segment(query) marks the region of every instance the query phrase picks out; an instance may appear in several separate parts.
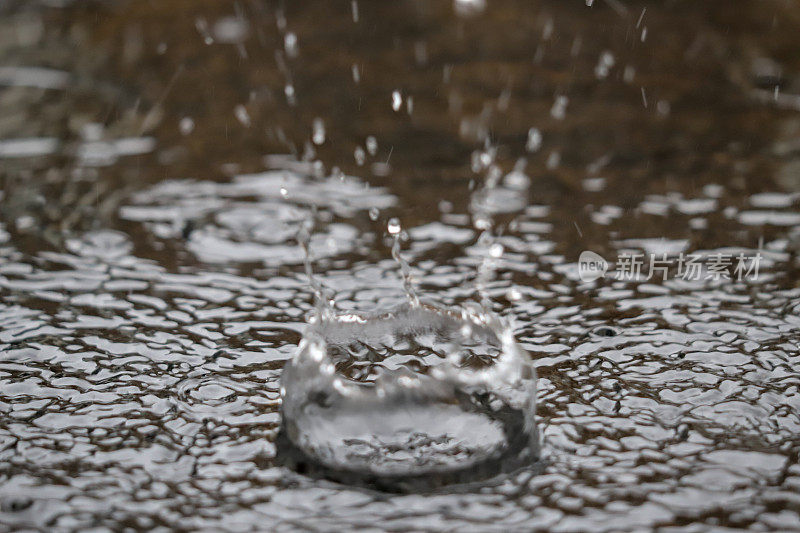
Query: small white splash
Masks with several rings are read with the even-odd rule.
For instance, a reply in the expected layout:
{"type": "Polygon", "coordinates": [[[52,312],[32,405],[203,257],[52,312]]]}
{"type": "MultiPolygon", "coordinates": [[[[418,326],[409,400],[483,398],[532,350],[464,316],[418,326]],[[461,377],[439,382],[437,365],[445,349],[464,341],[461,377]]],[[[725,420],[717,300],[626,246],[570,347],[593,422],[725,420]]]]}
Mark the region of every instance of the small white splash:
{"type": "Polygon", "coordinates": [[[541,148],[543,139],[540,131],[536,128],[529,128],[528,135],[526,143],[526,150],[532,153],[537,151],[541,148]]]}
{"type": "Polygon", "coordinates": [[[326,139],[326,132],[324,123],[321,118],[315,118],[313,122],[313,127],[312,140],[314,144],[319,145],[323,144],[326,139]]]}
{"type": "Polygon", "coordinates": [[[550,112],[552,117],[558,120],[563,120],[566,116],[566,109],[569,102],[569,97],[562,95],[557,96],[553,105],[550,112]]]}
{"type": "Polygon", "coordinates": [[[496,259],[502,257],[504,252],[504,248],[502,244],[498,243],[493,243],[489,250],[489,254],[491,257],[496,259]]]}
{"type": "Polygon", "coordinates": [[[392,108],[395,112],[399,111],[402,105],[402,97],[400,91],[396,90],[392,92],[392,108]]]}

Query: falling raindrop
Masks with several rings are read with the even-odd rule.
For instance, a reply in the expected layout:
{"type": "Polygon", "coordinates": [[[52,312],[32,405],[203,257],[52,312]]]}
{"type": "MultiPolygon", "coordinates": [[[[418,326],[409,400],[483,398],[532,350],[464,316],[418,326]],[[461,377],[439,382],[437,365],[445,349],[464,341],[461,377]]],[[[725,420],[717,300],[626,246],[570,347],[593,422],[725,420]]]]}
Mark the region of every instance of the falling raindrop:
{"type": "Polygon", "coordinates": [[[366,140],[366,147],[369,154],[373,156],[377,154],[378,144],[376,138],[373,136],[368,136],[366,140]]]}
{"type": "Polygon", "coordinates": [[[551,116],[558,120],[563,120],[566,115],[566,109],[569,101],[568,97],[563,95],[557,96],[551,109],[551,116]]]}
{"type": "Polygon", "coordinates": [[[299,52],[297,38],[296,34],[292,32],[288,32],[284,38],[284,46],[286,53],[288,57],[293,58],[297,57],[299,52]]]}
{"type": "Polygon", "coordinates": [[[354,151],[354,158],[358,166],[364,165],[366,158],[366,154],[364,150],[361,146],[357,146],[354,151]]]}
{"type": "Polygon", "coordinates": [[[402,97],[400,91],[396,90],[392,92],[392,108],[395,112],[399,111],[402,105],[402,97]]]}
{"type": "Polygon", "coordinates": [[[526,145],[526,150],[532,153],[537,151],[541,148],[542,142],[542,135],[540,131],[536,128],[529,128],[528,135],[526,145]]]}
{"type": "Polygon", "coordinates": [[[237,119],[240,123],[246,127],[250,127],[251,123],[251,120],[246,108],[241,104],[236,106],[234,112],[237,119]]]}
{"type": "Polygon", "coordinates": [[[183,136],[190,134],[194,130],[195,124],[192,118],[188,117],[183,117],[179,123],[179,130],[183,136]]]}
{"type": "Polygon", "coordinates": [[[595,68],[595,74],[598,79],[603,79],[609,76],[610,70],[615,64],[615,59],[613,55],[610,51],[604,51],[601,55],[599,59],[598,63],[595,68]]]}
{"type": "Polygon", "coordinates": [[[312,140],[314,144],[319,145],[323,144],[326,139],[326,132],[324,123],[321,118],[315,118],[313,122],[313,129],[312,140]]]}
{"type": "Polygon", "coordinates": [[[486,7],[486,0],[454,0],[454,9],[457,15],[462,16],[471,16],[476,15],[484,11],[486,7]]]}
{"type": "Polygon", "coordinates": [[[290,105],[296,105],[295,89],[293,85],[290,83],[285,86],[284,90],[287,101],[290,105]]]}

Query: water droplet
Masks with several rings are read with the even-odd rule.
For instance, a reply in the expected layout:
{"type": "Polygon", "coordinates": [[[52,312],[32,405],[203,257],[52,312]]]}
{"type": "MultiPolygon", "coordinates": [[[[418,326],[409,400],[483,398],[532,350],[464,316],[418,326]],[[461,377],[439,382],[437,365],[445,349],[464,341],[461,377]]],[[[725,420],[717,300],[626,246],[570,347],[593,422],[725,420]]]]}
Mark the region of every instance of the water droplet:
{"type": "Polygon", "coordinates": [[[188,117],[185,117],[180,120],[179,125],[179,130],[182,135],[188,135],[194,130],[195,124],[192,118],[188,117]]]}
{"type": "Polygon", "coordinates": [[[295,91],[295,87],[291,84],[287,84],[284,89],[285,95],[286,95],[287,101],[290,105],[296,105],[295,91]]]}
{"type": "Polygon", "coordinates": [[[393,216],[388,222],[387,229],[388,233],[394,236],[398,235],[402,229],[399,219],[393,216]]]}
{"type": "Polygon", "coordinates": [[[299,51],[298,46],[297,38],[296,33],[290,32],[284,36],[284,47],[288,56],[291,58],[297,57],[299,51]]]}
{"type": "Polygon", "coordinates": [[[366,138],[366,147],[369,154],[373,156],[377,154],[378,144],[376,139],[373,135],[366,138]]]}
{"type": "Polygon", "coordinates": [[[239,122],[246,127],[250,127],[251,121],[250,117],[246,109],[243,105],[237,105],[234,111],[236,117],[239,122]]]}
{"type": "Polygon", "coordinates": [[[558,120],[563,120],[566,115],[566,110],[569,100],[565,95],[560,95],[556,97],[554,104],[551,109],[551,116],[558,120]]]}
{"type": "Polygon", "coordinates": [[[402,105],[402,97],[400,91],[396,90],[392,92],[392,108],[395,112],[399,111],[402,105]]]}
{"type": "Polygon", "coordinates": [[[549,154],[546,164],[547,168],[551,170],[558,168],[560,165],[561,157],[560,152],[554,151],[549,154]]]}
{"type": "Polygon", "coordinates": [[[313,129],[312,140],[316,145],[320,145],[324,143],[326,138],[326,134],[324,122],[321,118],[315,118],[313,122],[313,129]]]}
{"type": "Polygon", "coordinates": [[[604,51],[601,55],[595,68],[595,74],[598,79],[605,79],[609,74],[611,69],[615,64],[615,59],[613,55],[610,51],[604,51]]]}
{"type": "Polygon", "coordinates": [[[535,152],[539,150],[542,144],[542,135],[540,131],[536,128],[530,128],[528,132],[528,136],[526,144],[526,150],[529,152],[535,152]]]}
{"type": "Polygon", "coordinates": [[[486,0],[454,0],[454,9],[457,15],[462,16],[474,16],[484,11],[486,7],[486,0]]]}
{"type": "Polygon", "coordinates": [[[362,166],[365,162],[366,156],[366,154],[364,150],[361,146],[359,146],[355,148],[354,153],[354,158],[358,166],[362,166]]]}

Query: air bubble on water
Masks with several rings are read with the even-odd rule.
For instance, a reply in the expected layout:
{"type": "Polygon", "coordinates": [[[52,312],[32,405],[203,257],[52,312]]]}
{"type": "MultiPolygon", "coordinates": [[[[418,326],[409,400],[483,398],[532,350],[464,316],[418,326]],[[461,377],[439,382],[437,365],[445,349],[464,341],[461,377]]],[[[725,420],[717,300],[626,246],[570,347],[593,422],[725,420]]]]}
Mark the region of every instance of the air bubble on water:
{"type": "Polygon", "coordinates": [[[251,124],[251,120],[246,108],[240,104],[235,107],[234,113],[237,119],[240,123],[246,127],[250,127],[251,124]]]}
{"type": "Polygon", "coordinates": [[[284,48],[288,57],[293,58],[297,57],[298,53],[299,53],[298,42],[296,34],[292,32],[288,32],[284,37],[284,48]]]}
{"type": "Polygon", "coordinates": [[[599,79],[605,79],[609,74],[611,69],[615,64],[615,59],[613,54],[609,51],[604,51],[600,56],[598,63],[595,68],[595,76],[599,79]]]}
{"type": "Polygon", "coordinates": [[[364,150],[361,146],[357,146],[354,151],[354,158],[358,166],[363,166],[365,162],[366,158],[366,154],[364,150]]]}
{"type": "Polygon", "coordinates": [[[313,129],[312,138],[313,144],[320,145],[324,143],[326,139],[326,132],[324,123],[321,118],[315,118],[313,122],[312,130],[313,129]]]}
{"type": "Polygon", "coordinates": [[[379,218],[380,214],[380,210],[376,207],[372,207],[369,211],[369,216],[371,220],[375,221],[379,218]]]}
{"type": "Polygon", "coordinates": [[[366,147],[369,154],[373,156],[376,155],[378,148],[378,144],[376,138],[373,136],[368,136],[366,140],[366,147]]]}
{"type": "Polygon", "coordinates": [[[392,99],[392,108],[395,112],[399,111],[402,105],[402,97],[400,91],[396,90],[392,94],[391,101],[392,99]]]}
{"type": "Polygon", "coordinates": [[[528,135],[526,143],[526,150],[529,152],[534,152],[538,151],[541,147],[542,143],[542,135],[540,131],[536,128],[529,128],[528,135]]]}
{"type": "Polygon", "coordinates": [[[553,118],[557,120],[563,120],[566,116],[566,110],[569,100],[567,96],[563,95],[558,95],[555,100],[550,113],[553,118]]]}

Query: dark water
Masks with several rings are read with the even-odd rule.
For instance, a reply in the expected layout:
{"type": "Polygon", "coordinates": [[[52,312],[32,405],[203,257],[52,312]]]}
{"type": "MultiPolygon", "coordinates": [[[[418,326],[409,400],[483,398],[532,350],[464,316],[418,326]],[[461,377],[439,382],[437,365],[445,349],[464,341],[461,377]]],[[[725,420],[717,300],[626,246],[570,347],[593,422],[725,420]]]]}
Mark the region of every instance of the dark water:
{"type": "Polygon", "coordinates": [[[448,1],[142,2],[0,2],[0,523],[3,529],[80,530],[166,529],[608,531],[661,529],[665,531],[800,530],[800,332],[800,291],[796,257],[800,236],[800,10],[792,1],[593,1],[452,2],[448,1]],[[468,215],[470,198],[485,178],[483,159],[508,174],[496,221],[503,253],[486,291],[530,354],[539,373],[537,415],[548,465],[539,473],[523,472],[486,486],[426,495],[389,496],[308,480],[274,464],[281,368],[294,351],[313,303],[296,234],[313,210],[319,215],[312,243],[315,270],[341,309],[371,311],[406,299],[385,224],[398,216],[410,237],[403,247],[421,296],[449,305],[469,300],[484,249],[468,215]],[[577,255],[588,248],[612,261],[623,248],[649,252],[764,255],[757,279],[669,279],[580,281],[577,255]]]}

